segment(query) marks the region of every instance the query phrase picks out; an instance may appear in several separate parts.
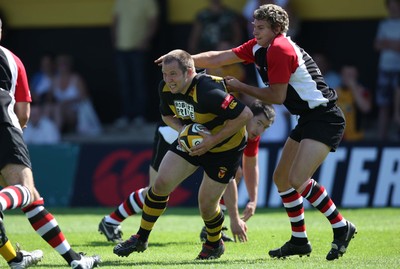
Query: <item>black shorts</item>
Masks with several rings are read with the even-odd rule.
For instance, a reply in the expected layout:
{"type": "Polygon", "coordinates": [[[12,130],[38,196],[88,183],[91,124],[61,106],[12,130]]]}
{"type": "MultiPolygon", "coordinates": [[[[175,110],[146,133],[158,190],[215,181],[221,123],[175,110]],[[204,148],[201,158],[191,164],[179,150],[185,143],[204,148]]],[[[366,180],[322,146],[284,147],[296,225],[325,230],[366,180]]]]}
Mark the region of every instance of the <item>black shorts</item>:
{"type": "Polygon", "coordinates": [[[156,171],[158,171],[161,162],[163,158],[171,146],[164,138],[161,134],[159,130],[159,128],[157,128],[154,136],[152,156],[151,163],[151,167],[156,171]]]}
{"type": "Polygon", "coordinates": [[[345,119],[342,111],[336,105],[331,108],[318,108],[314,110],[309,113],[300,116],[298,123],[294,129],[290,132],[290,138],[298,142],[299,142],[303,139],[312,139],[323,143],[331,147],[332,152],[336,151],[342,139],[344,133],[345,125],[345,119]]]}
{"type": "Polygon", "coordinates": [[[29,153],[26,145],[23,139],[21,131],[15,127],[8,124],[0,124],[0,170],[8,164],[21,164],[31,168],[31,163],[29,153]]]}
{"type": "Polygon", "coordinates": [[[236,172],[241,162],[241,158],[243,153],[244,147],[223,152],[217,153],[207,153],[203,155],[199,156],[191,156],[186,152],[182,151],[179,146],[177,140],[171,145],[170,150],[177,154],[193,165],[202,167],[205,173],[212,179],[217,182],[225,184],[229,183],[230,180],[235,177],[236,172]]]}

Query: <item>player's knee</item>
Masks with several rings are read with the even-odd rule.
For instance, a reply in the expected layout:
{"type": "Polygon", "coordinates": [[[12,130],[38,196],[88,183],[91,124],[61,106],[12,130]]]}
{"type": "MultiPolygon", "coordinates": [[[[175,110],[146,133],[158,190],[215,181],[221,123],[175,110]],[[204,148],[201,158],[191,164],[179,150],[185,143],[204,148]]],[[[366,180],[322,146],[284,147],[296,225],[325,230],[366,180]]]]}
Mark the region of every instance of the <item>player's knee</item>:
{"type": "Polygon", "coordinates": [[[168,181],[161,177],[159,177],[154,184],[152,188],[154,192],[161,196],[166,196],[170,194],[173,190],[170,183],[168,181]]]}
{"type": "Polygon", "coordinates": [[[21,208],[24,213],[30,212],[31,211],[37,207],[42,206],[44,206],[44,200],[41,196],[40,198],[35,200],[30,204],[22,208],[21,208]]]}

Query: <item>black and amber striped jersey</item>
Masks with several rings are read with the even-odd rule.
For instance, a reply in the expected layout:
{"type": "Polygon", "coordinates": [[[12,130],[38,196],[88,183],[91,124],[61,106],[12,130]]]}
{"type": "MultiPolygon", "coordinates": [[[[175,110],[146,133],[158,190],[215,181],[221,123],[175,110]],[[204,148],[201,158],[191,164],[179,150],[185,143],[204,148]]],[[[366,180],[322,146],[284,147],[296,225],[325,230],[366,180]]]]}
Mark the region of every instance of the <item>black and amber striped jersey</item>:
{"type": "MultiPolygon", "coordinates": [[[[213,135],[222,129],[226,121],[238,117],[246,106],[228,92],[225,84],[223,78],[204,74],[197,74],[185,94],[173,94],[163,80],[159,85],[160,105],[160,111],[163,116],[175,116],[181,120],[183,124],[198,123],[203,124],[213,135]]],[[[213,153],[221,152],[245,146],[246,140],[246,130],[244,125],[240,131],[225,140],[209,151],[213,153]]]]}

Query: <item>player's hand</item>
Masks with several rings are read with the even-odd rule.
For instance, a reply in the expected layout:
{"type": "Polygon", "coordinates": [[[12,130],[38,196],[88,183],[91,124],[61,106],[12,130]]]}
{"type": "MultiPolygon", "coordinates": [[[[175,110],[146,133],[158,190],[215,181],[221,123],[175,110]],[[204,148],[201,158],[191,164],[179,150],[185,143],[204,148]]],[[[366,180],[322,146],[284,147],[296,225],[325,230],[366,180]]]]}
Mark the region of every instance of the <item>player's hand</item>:
{"type": "Polygon", "coordinates": [[[188,148],[182,145],[181,140],[180,142],[180,137],[183,130],[186,126],[187,125],[184,125],[179,129],[178,134],[179,134],[178,137],[177,141],[179,145],[184,151],[190,152],[192,151],[188,148]]]}
{"type": "Polygon", "coordinates": [[[234,77],[230,76],[225,76],[227,77],[224,77],[225,82],[227,86],[229,92],[237,92],[241,84],[244,84],[234,77]]]}
{"type": "Polygon", "coordinates": [[[199,131],[198,133],[203,137],[203,141],[197,145],[191,148],[190,151],[189,155],[194,156],[199,156],[204,154],[210,150],[214,145],[213,139],[211,134],[203,132],[204,131],[199,131]]]}
{"type": "Polygon", "coordinates": [[[254,202],[248,202],[245,209],[244,208],[242,220],[246,222],[249,219],[255,214],[256,207],[256,203],[254,202]]]}
{"type": "Polygon", "coordinates": [[[166,54],[163,55],[159,57],[159,58],[154,61],[154,63],[155,63],[160,66],[161,66],[163,60],[166,55],[166,54]]]}
{"type": "Polygon", "coordinates": [[[231,218],[231,229],[233,236],[235,242],[246,242],[248,241],[247,234],[247,226],[245,222],[243,220],[239,219],[233,222],[231,218]]]}

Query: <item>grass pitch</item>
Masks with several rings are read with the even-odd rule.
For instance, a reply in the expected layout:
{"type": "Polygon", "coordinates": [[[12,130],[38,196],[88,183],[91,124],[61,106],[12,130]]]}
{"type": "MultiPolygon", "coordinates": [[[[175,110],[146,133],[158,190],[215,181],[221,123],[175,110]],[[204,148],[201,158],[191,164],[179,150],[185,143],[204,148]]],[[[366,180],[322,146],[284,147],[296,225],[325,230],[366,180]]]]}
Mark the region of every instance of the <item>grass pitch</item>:
{"type": "MultiPolygon", "coordinates": [[[[280,246],[290,238],[290,227],[288,219],[283,209],[258,209],[255,215],[248,222],[248,230],[249,243],[226,243],[226,252],[219,260],[203,261],[194,260],[201,248],[199,234],[203,224],[197,209],[168,208],[164,215],[157,222],[149,240],[149,247],[144,253],[133,253],[127,258],[119,258],[112,252],[114,243],[107,242],[104,236],[97,233],[98,225],[102,217],[111,212],[115,208],[101,209],[97,208],[59,209],[48,209],[56,218],[64,234],[74,249],[89,254],[97,254],[101,256],[102,262],[101,268],[107,269],[116,268],[180,268],[184,269],[193,268],[283,268],[287,269],[308,268],[312,269],[323,268],[400,268],[400,208],[358,209],[341,209],[343,216],[351,221],[357,226],[358,234],[351,242],[346,254],[338,260],[330,262],[326,261],[325,257],[330,248],[332,233],[329,223],[322,214],[313,209],[306,209],[306,223],[308,236],[313,248],[311,256],[301,258],[297,256],[284,259],[271,259],[267,254],[269,250],[280,246]]],[[[40,249],[44,250],[44,259],[36,266],[31,268],[69,268],[61,256],[35,233],[19,209],[6,212],[5,222],[8,236],[14,245],[17,241],[24,250],[40,249]]],[[[137,231],[140,221],[140,216],[134,216],[127,219],[122,226],[125,239],[137,231]]],[[[1,259],[0,268],[7,268],[5,261],[1,259]]],[[[229,227],[229,216],[224,223],[229,227]]]]}

